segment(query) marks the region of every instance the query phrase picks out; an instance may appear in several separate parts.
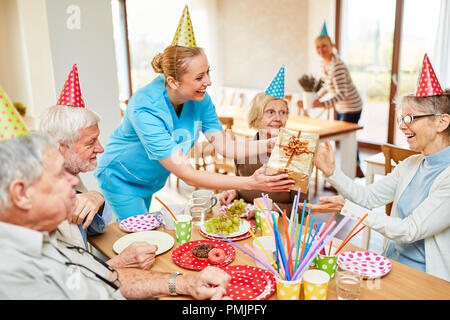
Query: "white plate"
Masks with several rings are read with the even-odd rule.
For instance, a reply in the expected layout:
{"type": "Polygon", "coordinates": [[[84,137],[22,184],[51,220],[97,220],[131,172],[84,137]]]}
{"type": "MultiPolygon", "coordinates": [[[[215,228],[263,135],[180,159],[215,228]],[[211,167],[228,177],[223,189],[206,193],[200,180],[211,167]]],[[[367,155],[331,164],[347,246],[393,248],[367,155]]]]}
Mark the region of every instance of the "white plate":
{"type": "Polygon", "coordinates": [[[148,242],[146,243],[157,245],[158,249],[156,253],[158,255],[167,251],[171,249],[174,244],[174,240],[172,236],[164,232],[156,231],[144,231],[140,232],[136,232],[122,237],[116,241],[113,245],[113,249],[118,255],[127,247],[131,244],[135,242],[148,242]]]}
{"type": "MultiPolygon", "coordinates": [[[[238,231],[237,231],[226,236],[228,238],[232,237],[236,237],[244,234],[248,232],[248,230],[251,226],[249,221],[242,219],[241,219],[238,231]]],[[[213,236],[217,237],[219,235],[215,234],[206,232],[206,228],[203,224],[201,227],[201,231],[207,235],[213,236]]]]}

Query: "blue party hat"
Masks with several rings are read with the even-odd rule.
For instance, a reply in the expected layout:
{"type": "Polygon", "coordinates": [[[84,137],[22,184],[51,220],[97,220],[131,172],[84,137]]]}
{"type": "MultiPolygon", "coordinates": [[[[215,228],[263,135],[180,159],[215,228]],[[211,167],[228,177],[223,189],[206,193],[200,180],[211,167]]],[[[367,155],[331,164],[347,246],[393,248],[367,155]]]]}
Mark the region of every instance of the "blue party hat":
{"type": "Polygon", "coordinates": [[[327,31],[326,22],[324,22],[320,35],[321,36],[329,36],[327,31]]]}
{"type": "Polygon", "coordinates": [[[274,97],[277,98],[283,99],[284,97],[285,71],[285,69],[284,64],[279,70],[277,74],[270,84],[268,88],[266,89],[265,93],[274,97]]]}

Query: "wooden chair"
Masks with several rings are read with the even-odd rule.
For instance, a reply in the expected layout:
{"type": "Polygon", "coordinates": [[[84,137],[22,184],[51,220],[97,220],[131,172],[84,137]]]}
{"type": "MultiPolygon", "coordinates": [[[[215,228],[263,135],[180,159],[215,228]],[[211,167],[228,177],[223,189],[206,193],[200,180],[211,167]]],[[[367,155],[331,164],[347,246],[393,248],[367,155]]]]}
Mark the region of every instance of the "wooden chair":
{"type": "MultiPolygon", "coordinates": [[[[381,148],[383,153],[385,157],[385,173],[386,175],[390,173],[394,167],[391,162],[392,160],[396,164],[405,159],[413,155],[418,154],[418,152],[403,148],[390,144],[385,144],[381,146],[381,148]]],[[[392,203],[386,204],[386,214],[390,216],[392,208],[392,203]]]]}
{"type": "MultiPolygon", "coordinates": [[[[215,152],[213,146],[207,141],[200,141],[195,144],[187,155],[190,160],[192,165],[194,166],[196,170],[210,171],[214,171],[214,158],[215,152]]],[[[179,189],[179,182],[180,180],[177,176],[177,181],[176,185],[178,191],[179,189]]],[[[198,190],[198,187],[195,187],[195,190],[198,190]]]]}
{"type": "Polygon", "coordinates": [[[233,117],[221,116],[220,115],[219,120],[222,123],[226,130],[231,130],[233,126],[234,122],[234,118],[233,117]]]}

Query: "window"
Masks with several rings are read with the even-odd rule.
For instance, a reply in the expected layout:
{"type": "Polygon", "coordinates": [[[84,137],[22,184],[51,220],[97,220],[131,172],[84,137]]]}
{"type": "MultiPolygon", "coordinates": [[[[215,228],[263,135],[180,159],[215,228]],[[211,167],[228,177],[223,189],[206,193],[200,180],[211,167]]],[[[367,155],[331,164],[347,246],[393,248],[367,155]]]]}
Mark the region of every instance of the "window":
{"type": "Polygon", "coordinates": [[[414,93],[424,53],[428,54],[433,65],[433,59],[439,20],[440,0],[423,1],[419,0],[382,0],[378,1],[364,0],[336,0],[342,4],[341,16],[340,39],[341,57],[349,68],[353,80],[362,97],[364,104],[360,122],[364,129],[358,132],[358,140],[376,144],[389,143],[400,145],[406,145],[405,141],[395,122],[395,114],[391,110],[396,107],[393,102],[398,97],[414,93]],[[391,96],[391,92],[397,92],[396,97],[391,96]]]}

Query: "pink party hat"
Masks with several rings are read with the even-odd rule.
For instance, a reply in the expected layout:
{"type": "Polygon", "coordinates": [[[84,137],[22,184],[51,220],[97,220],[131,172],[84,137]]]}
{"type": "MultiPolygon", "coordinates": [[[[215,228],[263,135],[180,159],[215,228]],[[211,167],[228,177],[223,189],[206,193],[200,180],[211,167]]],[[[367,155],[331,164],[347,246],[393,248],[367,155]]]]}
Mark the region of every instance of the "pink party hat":
{"type": "Polygon", "coordinates": [[[416,91],[416,97],[424,97],[438,95],[443,94],[443,91],[437,78],[427,55],[425,53],[424,57],[416,91]]]}
{"type": "Polygon", "coordinates": [[[17,137],[28,133],[28,131],[16,109],[9,99],[6,94],[0,86],[0,141],[8,139],[17,137]]]}
{"type": "Polygon", "coordinates": [[[190,16],[189,11],[187,5],[185,5],[182,16],[181,16],[178,27],[172,42],[172,45],[175,45],[187,47],[196,47],[196,43],[192,25],[190,16]]]}
{"type": "Polygon", "coordinates": [[[65,83],[58,100],[56,105],[63,105],[68,106],[79,107],[84,108],[85,106],[82,96],[80,88],[78,72],[77,66],[78,65],[74,64],[70,73],[65,83]]]}

